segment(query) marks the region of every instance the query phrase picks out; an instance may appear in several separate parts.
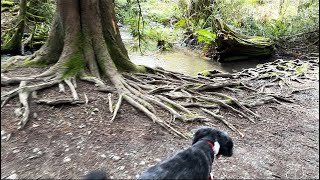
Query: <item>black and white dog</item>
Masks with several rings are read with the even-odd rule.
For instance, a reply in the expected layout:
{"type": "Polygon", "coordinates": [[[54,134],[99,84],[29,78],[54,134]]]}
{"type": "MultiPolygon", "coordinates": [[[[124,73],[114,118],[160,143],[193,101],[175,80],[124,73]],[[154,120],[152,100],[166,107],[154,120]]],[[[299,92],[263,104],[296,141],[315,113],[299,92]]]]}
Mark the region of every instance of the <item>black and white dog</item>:
{"type": "MultiPolygon", "coordinates": [[[[184,150],[179,152],[172,157],[146,170],[138,179],[201,179],[206,180],[210,179],[210,175],[214,159],[220,155],[228,157],[232,156],[233,150],[233,142],[231,138],[226,133],[209,127],[197,129],[193,139],[192,146],[184,150]]],[[[89,173],[92,175],[90,179],[96,179],[93,173],[89,173]]]]}

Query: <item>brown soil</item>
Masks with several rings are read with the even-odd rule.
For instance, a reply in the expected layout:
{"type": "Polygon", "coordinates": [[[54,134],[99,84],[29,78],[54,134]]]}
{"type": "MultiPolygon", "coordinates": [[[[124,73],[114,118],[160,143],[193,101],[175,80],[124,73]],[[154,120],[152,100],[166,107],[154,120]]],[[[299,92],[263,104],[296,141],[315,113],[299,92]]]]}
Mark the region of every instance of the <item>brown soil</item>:
{"type": "MultiPolygon", "coordinates": [[[[106,169],[113,179],[130,179],[134,178],[150,166],[172,155],[176,152],[190,146],[191,140],[178,139],[162,128],[152,122],[138,111],[126,103],[123,104],[115,121],[110,123],[111,115],[108,110],[107,95],[93,90],[93,85],[78,81],[78,94],[82,97],[85,92],[90,102],[86,105],[52,107],[45,105],[39,105],[33,102],[31,106],[35,115],[23,130],[16,130],[18,120],[15,116],[14,110],[17,106],[17,99],[11,100],[1,111],[1,179],[10,176],[19,178],[38,179],[53,178],[57,179],[80,178],[90,170],[101,169],[106,169]]],[[[243,138],[231,131],[222,123],[213,119],[216,128],[226,130],[235,141],[234,156],[227,158],[220,158],[215,162],[213,170],[216,178],[296,178],[319,178],[319,81],[306,81],[302,84],[292,84],[297,89],[308,87],[314,87],[314,89],[306,90],[294,95],[295,103],[271,104],[258,107],[253,110],[264,118],[254,124],[243,120],[235,116],[231,116],[228,120],[236,125],[238,129],[245,133],[245,137],[243,138]]],[[[34,68],[25,68],[7,72],[8,77],[19,74],[34,74],[43,70],[34,68]]],[[[37,93],[40,98],[57,96],[58,86],[37,93]]],[[[191,132],[196,128],[203,125],[199,123],[187,124],[182,128],[184,132],[191,132]]],[[[162,118],[168,118],[168,114],[159,110],[162,118]]],[[[117,98],[114,93],[113,98],[115,103],[117,98]]],[[[8,90],[2,86],[1,91],[8,90]]],[[[70,95],[70,91],[66,91],[66,95],[70,95]]]]}

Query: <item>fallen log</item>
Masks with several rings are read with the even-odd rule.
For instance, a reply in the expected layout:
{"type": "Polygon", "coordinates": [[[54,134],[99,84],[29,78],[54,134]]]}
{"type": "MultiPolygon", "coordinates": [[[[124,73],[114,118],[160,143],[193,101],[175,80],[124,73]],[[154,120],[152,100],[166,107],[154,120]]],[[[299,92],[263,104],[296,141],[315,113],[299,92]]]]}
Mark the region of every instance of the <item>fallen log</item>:
{"type": "Polygon", "coordinates": [[[225,62],[238,60],[249,59],[259,57],[268,57],[272,55],[275,51],[275,47],[273,42],[271,39],[258,36],[250,36],[239,33],[232,30],[224,23],[217,19],[216,18],[214,23],[217,34],[215,41],[217,46],[216,47],[216,53],[214,56],[214,58],[221,62],[225,62]]]}

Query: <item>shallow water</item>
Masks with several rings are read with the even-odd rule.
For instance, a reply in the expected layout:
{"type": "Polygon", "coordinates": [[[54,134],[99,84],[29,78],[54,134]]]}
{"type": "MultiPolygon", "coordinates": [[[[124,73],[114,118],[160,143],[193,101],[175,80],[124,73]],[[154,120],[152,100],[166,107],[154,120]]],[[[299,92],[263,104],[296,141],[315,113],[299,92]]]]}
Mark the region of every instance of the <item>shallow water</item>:
{"type": "Polygon", "coordinates": [[[269,60],[252,60],[240,61],[224,63],[220,63],[214,60],[211,60],[205,57],[201,57],[201,53],[194,51],[184,47],[176,47],[169,51],[156,53],[152,52],[146,53],[146,55],[141,55],[141,53],[132,51],[133,38],[126,28],[127,27],[121,27],[120,30],[122,39],[124,42],[128,51],[130,59],[132,62],[138,65],[143,65],[154,68],[155,67],[160,67],[167,70],[178,72],[188,75],[195,76],[200,72],[206,70],[219,70],[223,72],[237,72],[247,68],[252,68],[257,66],[255,65],[271,61],[269,60]]]}
{"type": "Polygon", "coordinates": [[[214,60],[209,59],[201,56],[195,52],[191,52],[193,51],[185,48],[175,48],[173,50],[152,55],[141,55],[137,53],[129,53],[130,60],[136,64],[143,65],[154,68],[155,67],[161,67],[167,70],[178,72],[188,75],[195,76],[200,72],[206,70],[212,70],[214,69],[219,71],[232,73],[233,72],[237,72],[247,68],[251,68],[256,67],[256,65],[264,63],[270,60],[254,60],[240,61],[224,63],[220,63],[214,60]]]}
{"type": "MultiPolygon", "coordinates": [[[[152,68],[156,67],[160,67],[168,70],[182,73],[188,75],[195,76],[200,72],[206,70],[218,70],[224,72],[229,72],[229,73],[241,71],[242,70],[248,68],[256,67],[256,65],[270,61],[271,60],[246,60],[224,63],[220,63],[214,60],[209,59],[201,56],[201,53],[184,47],[176,47],[169,51],[160,52],[156,52],[156,45],[155,43],[153,51],[150,51],[143,55],[139,52],[135,51],[132,51],[134,43],[133,38],[126,27],[125,27],[120,27],[120,31],[122,39],[128,51],[130,59],[132,62],[138,65],[144,65],[152,68]]],[[[1,62],[6,61],[12,55],[1,55],[1,62]]]]}

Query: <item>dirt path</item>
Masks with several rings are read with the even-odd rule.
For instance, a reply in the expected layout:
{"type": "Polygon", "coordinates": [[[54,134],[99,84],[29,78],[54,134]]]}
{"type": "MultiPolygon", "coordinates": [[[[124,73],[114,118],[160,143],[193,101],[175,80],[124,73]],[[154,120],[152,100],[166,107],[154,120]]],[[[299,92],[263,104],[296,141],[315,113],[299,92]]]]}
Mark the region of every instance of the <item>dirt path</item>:
{"type": "MultiPolygon", "coordinates": [[[[1,178],[8,177],[35,179],[56,178],[54,179],[80,178],[90,170],[102,168],[107,170],[112,177],[118,179],[127,179],[134,178],[148,167],[170,156],[177,151],[190,146],[192,140],[184,140],[176,138],[150,120],[125,102],[121,109],[114,123],[108,123],[111,116],[108,110],[106,94],[93,91],[93,86],[79,81],[79,92],[86,92],[89,100],[88,105],[52,107],[44,105],[31,104],[36,114],[24,130],[16,131],[17,122],[14,113],[17,102],[16,98],[1,110],[1,178]],[[8,134],[12,134],[7,142],[8,134]]],[[[232,158],[221,158],[214,164],[214,173],[216,178],[250,178],[254,179],[277,178],[319,178],[319,81],[305,81],[304,84],[292,84],[297,89],[308,87],[314,88],[293,95],[297,103],[293,104],[283,103],[266,105],[253,109],[264,118],[254,124],[237,117],[228,118],[229,122],[236,124],[238,129],[246,134],[243,139],[228,129],[220,122],[213,120],[217,128],[225,130],[233,137],[235,144],[235,152],[232,158]]],[[[57,96],[58,87],[39,92],[38,97],[57,96]]],[[[184,131],[190,132],[203,124],[199,123],[185,124],[184,131]]],[[[33,74],[39,69],[23,69],[24,73],[33,74]]],[[[19,71],[8,72],[12,74],[22,72],[20,69],[19,71]]],[[[162,111],[163,119],[168,114],[162,111]]]]}

